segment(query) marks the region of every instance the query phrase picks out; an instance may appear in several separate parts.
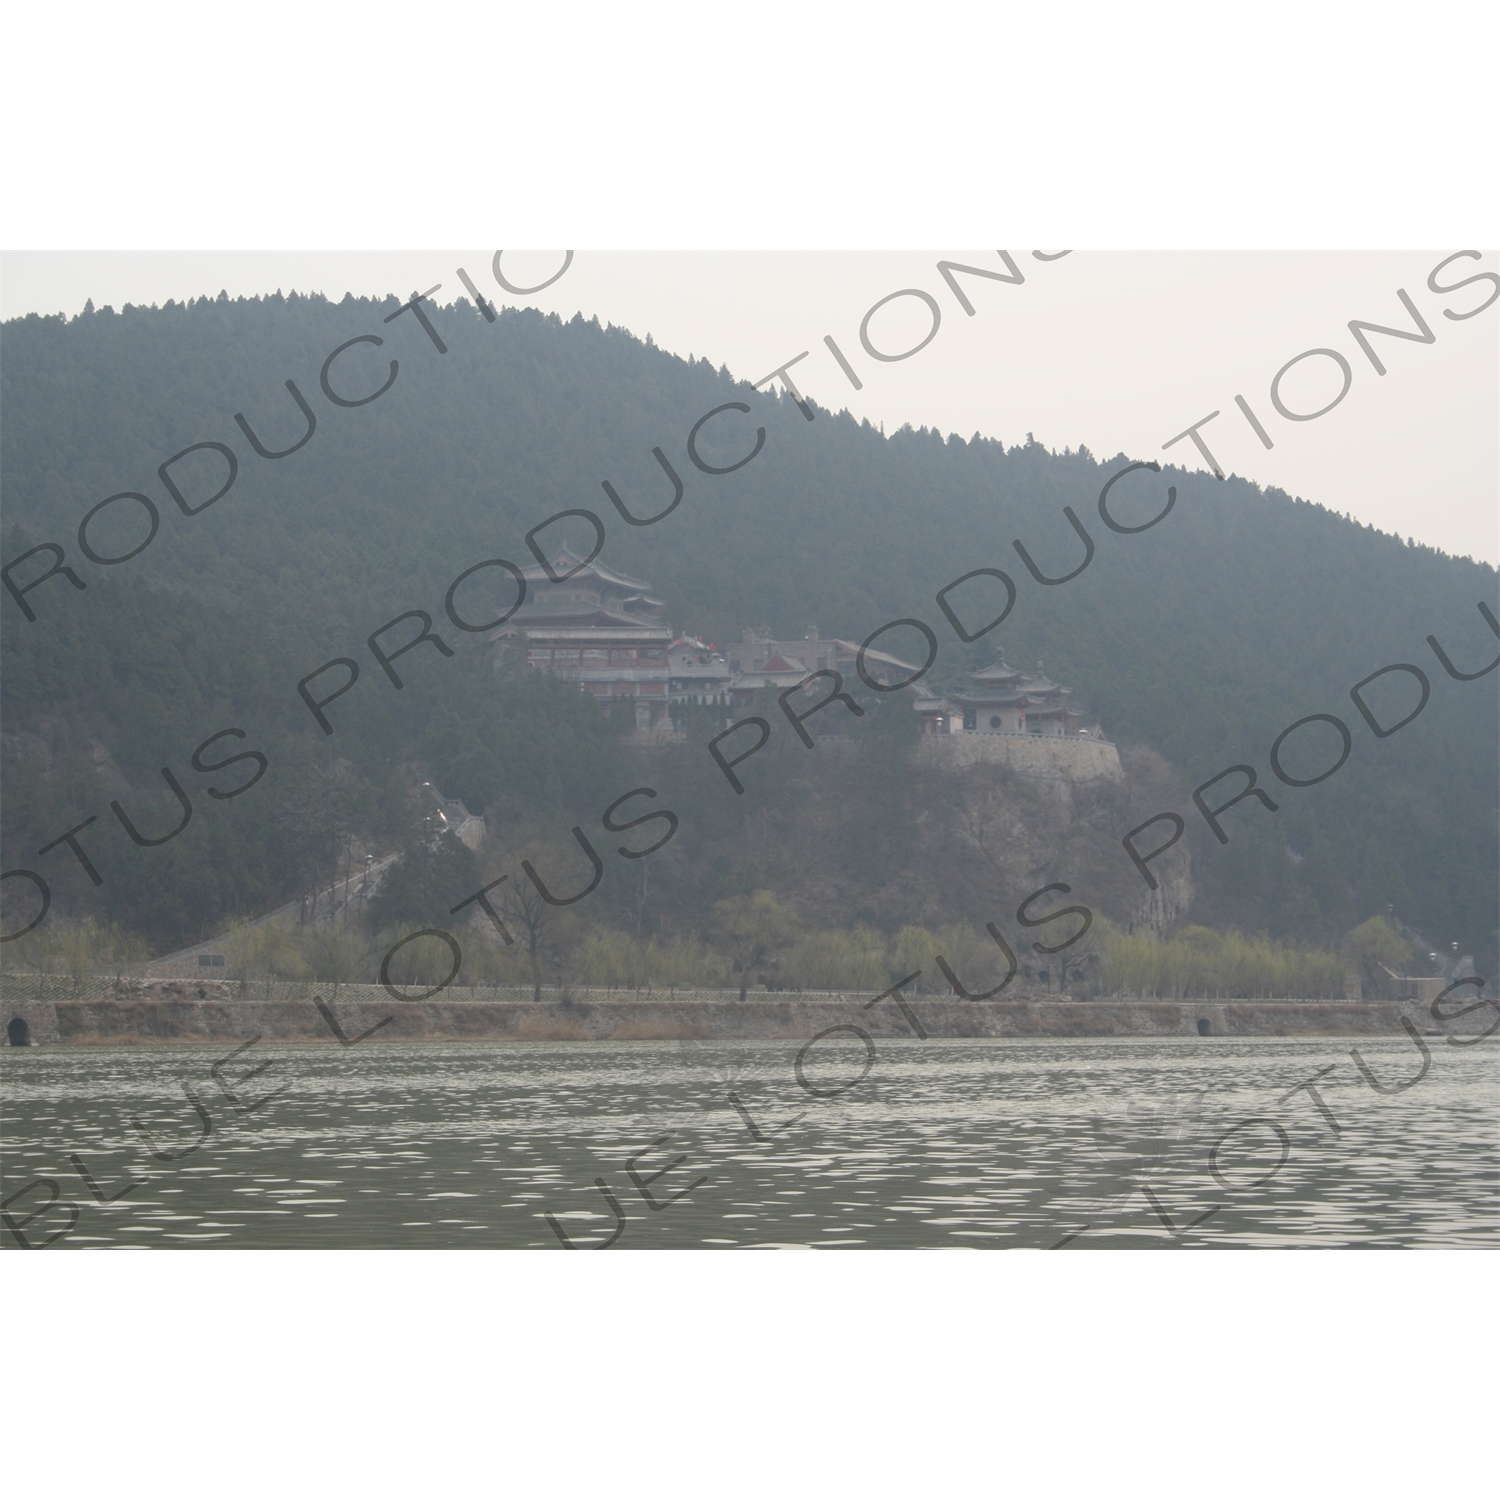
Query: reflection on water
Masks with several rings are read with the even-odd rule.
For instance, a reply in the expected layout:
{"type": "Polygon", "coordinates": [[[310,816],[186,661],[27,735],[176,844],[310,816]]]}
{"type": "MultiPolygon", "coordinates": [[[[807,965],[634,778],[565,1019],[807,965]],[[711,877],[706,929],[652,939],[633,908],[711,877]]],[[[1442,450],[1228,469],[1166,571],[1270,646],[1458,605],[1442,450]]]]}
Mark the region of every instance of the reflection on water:
{"type": "MultiPolygon", "coordinates": [[[[286,1085],[264,1108],[238,1114],[209,1072],[227,1048],[7,1049],[3,1064],[5,1195],[50,1176],[81,1210],[77,1229],[55,1248],[146,1246],[327,1247],[560,1247],[546,1213],[580,1246],[606,1238],[618,1224],[595,1180],[602,1177],[627,1221],[615,1247],[956,1247],[1494,1245],[1497,1237],[1497,1045],[1451,1048],[1434,1037],[1428,1075],[1403,1093],[1375,1093],[1338,1039],[881,1042],[867,1078],[840,1093],[866,1062],[863,1042],[849,1036],[820,1042],[797,1085],[792,1043],[365,1044],[355,1049],[263,1044],[220,1071],[242,1105],[286,1085]],[[114,1202],[97,1203],[69,1159],[76,1152],[106,1198],[137,1177],[143,1184],[114,1202]],[[176,1162],[155,1161],[129,1121],[139,1117],[161,1153],[185,1152],[176,1162]],[[194,1150],[203,1128],[183,1084],[201,1099],[214,1129],[194,1150]],[[1299,1084],[1334,1064],[1314,1085],[1337,1130],[1299,1084]],[[275,1065],[243,1087],[235,1081],[263,1060],[275,1065]]],[[[1373,1076],[1390,1085],[1414,1076],[1421,1061],[1405,1037],[1356,1041],[1373,1076]]],[[[60,1207],[22,1229],[38,1241],[67,1222],[60,1207]]],[[[9,1205],[17,1221],[48,1198],[38,1190],[9,1205]]]]}

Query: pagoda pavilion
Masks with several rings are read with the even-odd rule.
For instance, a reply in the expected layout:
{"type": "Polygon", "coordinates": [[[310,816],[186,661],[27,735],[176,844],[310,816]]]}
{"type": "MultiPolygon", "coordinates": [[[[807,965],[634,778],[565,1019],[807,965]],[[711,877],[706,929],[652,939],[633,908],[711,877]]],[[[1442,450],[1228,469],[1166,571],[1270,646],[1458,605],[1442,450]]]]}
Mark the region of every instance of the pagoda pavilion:
{"type": "Polygon", "coordinates": [[[1058,737],[1080,734],[1083,715],[1066,704],[1072,692],[1048,679],[1040,661],[1033,675],[1012,667],[999,655],[993,663],[970,674],[971,688],[946,698],[922,697],[916,705],[926,734],[1036,735],[1058,737]]]}

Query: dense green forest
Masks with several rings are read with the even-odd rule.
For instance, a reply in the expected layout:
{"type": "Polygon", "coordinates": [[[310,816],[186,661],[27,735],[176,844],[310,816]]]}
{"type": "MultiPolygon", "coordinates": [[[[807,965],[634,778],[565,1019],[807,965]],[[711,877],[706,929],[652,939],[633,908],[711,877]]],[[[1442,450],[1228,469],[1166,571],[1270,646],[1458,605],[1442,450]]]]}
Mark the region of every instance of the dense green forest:
{"type": "MultiPolygon", "coordinates": [[[[1177,495],[1160,524],[1127,536],[1100,521],[1099,490],[1128,461],[907,429],[892,433],[762,392],[598,323],[507,311],[491,324],[464,303],[428,313],[445,353],[397,303],[280,296],[12,321],[0,331],[0,489],[7,565],[44,542],[59,545],[82,590],[61,573],[1,605],[4,866],[43,872],[59,915],[97,915],[170,949],[328,883],[353,847],[419,849],[415,786],[428,778],[488,818],[480,874],[496,880],[529,850],[581,885],[589,870],[568,830],[577,825],[600,851],[607,873],[576,921],[663,939],[709,932],[719,902],[772,890],[825,928],[1002,921],[1037,887],[1059,881],[1124,928],[1145,890],[1118,837],[1160,810],[1185,816],[1195,895],[1187,922],[1318,946],[1387,909],[1429,938],[1496,961],[1498,674],[1454,681],[1425,642],[1434,633],[1461,672],[1492,661],[1498,645],[1477,605],[1497,608],[1494,569],[1403,542],[1276,491],[1172,469],[1133,472],[1110,492],[1113,518],[1140,527],[1177,495]],[[444,595],[459,573],[490,557],[531,563],[525,535],[558,510],[599,516],[607,564],[650,580],[673,625],[725,644],[752,625],[861,640],[889,619],[918,616],[938,633],[934,685],[955,685],[1001,643],[1015,664],[1039,660],[1127,752],[1129,787],[1081,794],[1068,816],[1032,807],[1023,857],[976,863],[961,843],[966,787],[909,771],[910,710],[859,690],[864,720],[830,709],[808,727],[859,746],[857,754],[804,751],[772,703],[755,709],[777,728],[736,796],[703,748],[723,720],[693,714],[684,743],[641,749],[576,690],[518,668],[492,671],[484,638],[447,624],[444,595]],[[1321,785],[1291,788],[1271,775],[1270,746],[1296,719],[1337,714],[1353,734],[1348,764],[1321,785]],[[999,630],[962,645],[933,601],[938,589],[981,566],[1014,578],[1016,606],[999,630]],[[161,518],[145,549],[116,565],[89,561],[78,540],[85,513],[123,491],[146,496],[161,518]],[[1413,723],[1378,739],[1348,697],[1351,686],[1392,662],[1420,667],[1432,696],[1413,723]],[[1248,799],[1224,815],[1222,847],[1192,807],[1191,789],[1238,763],[1252,764],[1279,812],[1248,799]],[[410,610],[426,611],[453,656],[424,643],[400,659],[398,692],[369,653],[367,635],[410,610]],[[629,862],[615,848],[660,836],[661,823],[624,836],[603,830],[603,809],[643,785],[622,820],[669,806],[682,827],[658,856],[629,862]],[[340,656],[360,662],[360,681],[326,710],[337,732],[324,736],[296,692],[300,679],[340,656]],[[626,525],[600,486],[606,479],[637,516],[652,516],[672,499],[655,447],[684,481],[683,501],[657,525],[626,525]],[[1070,506],[1096,550],[1067,584],[1039,584],[1012,544],[1019,539],[1045,576],[1069,574],[1086,554],[1063,509],[1070,506]],[[181,834],[153,847],[131,841],[113,801],[146,839],[167,836],[184,815],[165,766],[193,809],[181,834]],[[97,886],[66,843],[37,852],[91,817],[77,837],[103,882],[97,886]]],[[[123,557],[148,539],[147,507],[128,497],[102,509],[85,535],[96,557],[123,557]]],[[[1284,752],[1289,775],[1309,781],[1338,754],[1337,732],[1317,724],[1284,752]]],[[[1396,672],[1365,690],[1386,725],[1416,707],[1415,678],[1396,672]]],[[[573,517],[546,528],[539,545],[593,546],[590,523],[573,517]]],[[[981,578],[951,602],[972,623],[995,612],[981,578]]],[[[8,931],[37,909],[27,881],[5,889],[8,931]]],[[[922,638],[910,629],[883,637],[881,647],[921,661],[922,638]]],[[[37,552],[12,572],[18,589],[47,572],[55,554],[37,552]]],[[[466,619],[484,619],[489,572],[461,595],[466,619]]],[[[1035,792],[997,775],[986,785],[1024,811],[1035,792]]]]}

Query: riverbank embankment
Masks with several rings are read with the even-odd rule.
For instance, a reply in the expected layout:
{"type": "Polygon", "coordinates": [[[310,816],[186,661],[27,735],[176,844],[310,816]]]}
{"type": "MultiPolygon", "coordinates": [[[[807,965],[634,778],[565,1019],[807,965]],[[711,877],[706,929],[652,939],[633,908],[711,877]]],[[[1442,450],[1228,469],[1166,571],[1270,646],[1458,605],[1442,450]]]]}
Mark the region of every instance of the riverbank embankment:
{"type": "MultiPolygon", "coordinates": [[[[866,1009],[868,997],[784,995],[718,999],[618,996],[606,999],[510,999],[452,998],[452,990],[428,1000],[394,1001],[371,985],[318,992],[348,1038],[379,1026],[368,1042],[437,1041],[509,1042],[806,1039],[832,1026],[857,1026],[877,1038],[915,1037],[916,1033],[892,998],[866,1009]]],[[[1302,1000],[1075,1000],[1065,995],[986,1001],[911,995],[906,1000],[922,1029],[935,1038],[1006,1038],[1211,1036],[1218,1037],[1400,1035],[1403,1014],[1423,1033],[1435,1030],[1426,1007],[1412,1002],[1349,1002],[1302,1000]]],[[[338,1044],[314,997],[249,998],[199,993],[200,986],[166,985],[133,989],[105,999],[9,1000],[4,1016],[25,1019],[34,1045],[112,1045],[167,1042],[316,1041],[338,1044]]]]}

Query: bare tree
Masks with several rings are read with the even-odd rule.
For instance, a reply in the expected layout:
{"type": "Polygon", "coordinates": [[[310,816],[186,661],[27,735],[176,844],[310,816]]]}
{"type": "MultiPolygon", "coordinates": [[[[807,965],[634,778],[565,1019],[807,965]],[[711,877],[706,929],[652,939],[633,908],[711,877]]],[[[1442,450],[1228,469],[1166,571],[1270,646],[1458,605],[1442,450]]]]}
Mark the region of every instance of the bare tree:
{"type": "MultiPolygon", "coordinates": [[[[531,979],[534,1001],[540,1004],[544,974],[558,977],[562,974],[568,947],[567,940],[572,923],[569,913],[555,899],[549,902],[526,874],[518,873],[493,890],[489,899],[514,942],[518,944],[525,956],[531,979]]],[[[533,843],[522,852],[525,861],[542,870],[556,869],[563,858],[555,846],[533,843]]]]}

